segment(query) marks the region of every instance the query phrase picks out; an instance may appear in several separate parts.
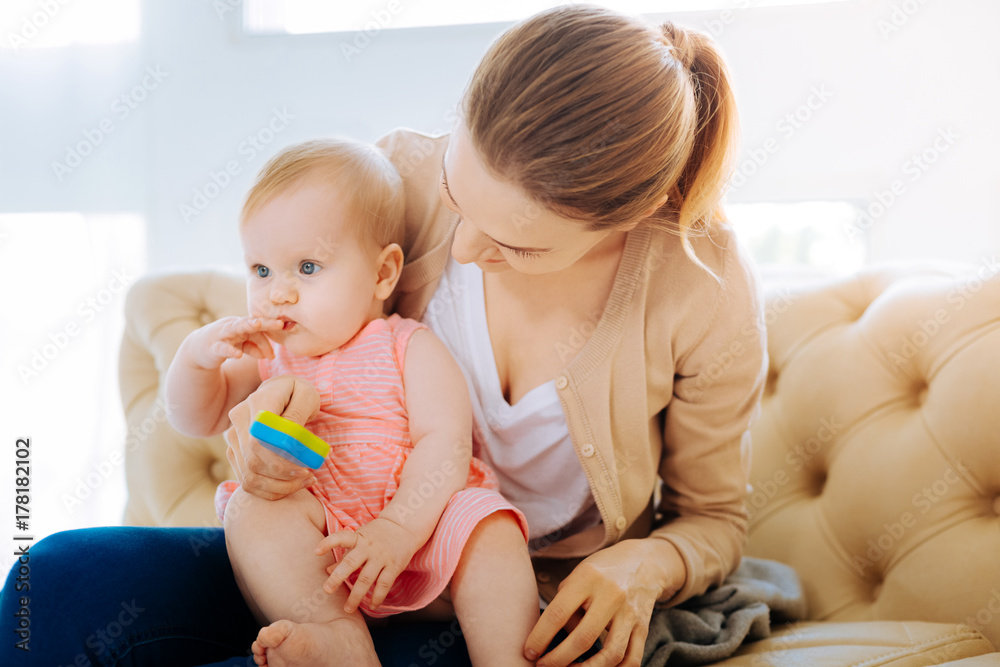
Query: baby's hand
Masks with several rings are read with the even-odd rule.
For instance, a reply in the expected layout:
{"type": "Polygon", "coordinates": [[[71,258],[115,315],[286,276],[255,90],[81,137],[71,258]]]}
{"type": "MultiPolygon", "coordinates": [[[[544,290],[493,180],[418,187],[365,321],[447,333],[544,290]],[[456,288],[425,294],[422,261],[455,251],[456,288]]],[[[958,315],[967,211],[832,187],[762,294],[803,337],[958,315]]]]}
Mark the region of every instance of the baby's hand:
{"type": "Polygon", "coordinates": [[[283,329],[284,324],[281,320],[267,318],[230,316],[218,320],[199,329],[195,334],[197,341],[194,353],[194,362],[203,368],[210,369],[218,368],[227,358],[239,359],[245,354],[261,359],[274,357],[270,341],[264,333],[283,329]]]}
{"type": "Polygon", "coordinates": [[[334,569],[324,586],[325,592],[332,593],[356,570],[361,569],[345,607],[345,611],[353,613],[374,584],[371,601],[371,609],[377,609],[384,600],[396,578],[406,567],[417,550],[421,547],[409,530],[389,519],[377,518],[355,531],[342,530],[325,537],[318,545],[315,551],[317,555],[322,555],[335,548],[344,548],[349,550],[334,569]]]}

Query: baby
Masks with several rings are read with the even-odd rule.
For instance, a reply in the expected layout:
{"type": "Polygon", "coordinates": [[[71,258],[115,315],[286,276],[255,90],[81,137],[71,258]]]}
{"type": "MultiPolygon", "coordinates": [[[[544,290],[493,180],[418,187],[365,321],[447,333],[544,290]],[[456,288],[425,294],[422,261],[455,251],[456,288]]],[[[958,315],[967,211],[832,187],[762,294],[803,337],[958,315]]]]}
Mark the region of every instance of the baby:
{"type": "Polygon", "coordinates": [[[228,412],[271,376],[294,375],[306,380],[319,394],[321,409],[305,426],[332,446],[312,486],[277,500],[265,500],[245,492],[235,481],[221,484],[216,495],[216,509],[224,524],[228,550],[238,585],[262,628],[252,648],[257,665],[379,665],[365,620],[428,607],[457,615],[474,665],[523,665],[522,646],[539,615],[537,592],[526,545],[525,517],[499,495],[494,475],[471,454],[472,412],[464,375],[442,342],[424,324],[382,311],[401,273],[404,205],[401,180],[390,161],[374,146],[343,140],[315,140],[287,148],[264,166],[243,207],[240,232],[248,274],[248,317],[226,317],[192,332],[183,342],[167,373],[166,400],[169,419],[178,431],[199,436],[223,432],[229,425],[228,412]]]}

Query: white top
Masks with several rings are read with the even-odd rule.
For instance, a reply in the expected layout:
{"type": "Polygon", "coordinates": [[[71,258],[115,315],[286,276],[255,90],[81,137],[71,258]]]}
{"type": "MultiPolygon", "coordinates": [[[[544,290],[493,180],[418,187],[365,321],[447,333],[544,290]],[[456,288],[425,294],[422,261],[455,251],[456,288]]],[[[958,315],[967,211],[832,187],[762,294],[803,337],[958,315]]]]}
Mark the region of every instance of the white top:
{"type": "Polygon", "coordinates": [[[497,473],[502,495],[525,514],[529,527],[529,549],[533,551],[600,523],[600,516],[582,466],[574,450],[561,404],[552,380],[535,387],[511,407],[503,396],[486,319],[483,273],[474,263],[460,264],[451,257],[422,319],[445,344],[458,362],[466,377],[474,412],[474,454],[497,473]]]}

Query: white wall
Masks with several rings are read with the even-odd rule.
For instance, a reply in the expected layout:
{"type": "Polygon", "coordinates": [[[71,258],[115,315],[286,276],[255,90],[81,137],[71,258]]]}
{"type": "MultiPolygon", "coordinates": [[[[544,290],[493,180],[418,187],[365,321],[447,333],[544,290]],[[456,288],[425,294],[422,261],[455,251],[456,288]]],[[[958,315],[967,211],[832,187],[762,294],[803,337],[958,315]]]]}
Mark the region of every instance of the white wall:
{"type": "MultiPolygon", "coordinates": [[[[251,37],[241,35],[239,10],[217,16],[218,4],[197,0],[160,2],[143,2],[143,38],[139,44],[77,49],[21,51],[0,61],[1,113],[5,132],[0,169],[0,211],[62,210],[137,211],[148,219],[149,268],[238,262],[234,230],[239,203],[255,171],[279,146],[319,134],[343,133],[371,140],[400,124],[428,131],[448,129],[445,117],[488,43],[507,26],[499,24],[385,31],[349,63],[338,47],[353,34],[251,37]],[[111,118],[115,129],[81,165],[59,183],[50,165],[103,118],[111,118]],[[229,160],[236,160],[242,172],[194,219],[186,222],[180,212],[229,160]],[[114,100],[142,82],[147,66],[167,73],[128,117],[112,113],[114,100]],[[265,129],[276,108],[294,116],[261,154],[240,151],[241,142],[265,129]]],[[[766,161],[731,198],[732,202],[848,199],[865,208],[898,180],[896,201],[871,224],[871,260],[911,257],[941,257],[975,262],[1000,248],[1000,169],[997,165],[1000,47],[994,33],[1000,21],[1000,3],[984,0],[853,0],[818,5],[675,14],[674,19],[716,33],[730,60],[737,83],[743,118],[745,156],[771,148],[766,161]],[[950,128],[958,138],[917,181],[908,159],[932,146],[939,131],[950,128]],[[818,106],[794,133],[781,120],[809,101],[812,90],[828,90],[833,96],[818,106]],[[906,22],[887,36],[878,22],[892,20],[894,8],[906,22]]]]}

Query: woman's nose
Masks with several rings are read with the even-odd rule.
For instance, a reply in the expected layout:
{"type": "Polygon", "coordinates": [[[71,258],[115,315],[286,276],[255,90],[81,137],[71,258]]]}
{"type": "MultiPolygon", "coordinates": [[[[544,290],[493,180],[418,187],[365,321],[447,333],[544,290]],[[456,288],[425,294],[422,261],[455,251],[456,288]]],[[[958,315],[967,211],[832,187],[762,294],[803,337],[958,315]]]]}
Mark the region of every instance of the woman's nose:
{"type": "Polygon", "coordinates": [[[483,259],[492,259],[488,255],[495,250],[495,246],[489,238],[462,219],[457,226],[452,245],[452,255],[457,262],[464,264],[483,259]]]}

